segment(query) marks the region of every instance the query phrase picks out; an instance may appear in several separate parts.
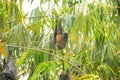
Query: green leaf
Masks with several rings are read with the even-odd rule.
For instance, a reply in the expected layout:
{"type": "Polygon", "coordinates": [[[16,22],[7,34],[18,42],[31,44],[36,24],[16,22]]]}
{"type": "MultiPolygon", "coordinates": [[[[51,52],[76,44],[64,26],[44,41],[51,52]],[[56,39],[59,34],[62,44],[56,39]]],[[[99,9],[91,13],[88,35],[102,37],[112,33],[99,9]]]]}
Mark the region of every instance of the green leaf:
{"type": "Polygon", "coordinates": [[[31,52],[31,50],[28,50],[24,53],[23,54],[20,59],[16,62],[16,66],[20,66],[23,62],[28,56],[31,52]]]}

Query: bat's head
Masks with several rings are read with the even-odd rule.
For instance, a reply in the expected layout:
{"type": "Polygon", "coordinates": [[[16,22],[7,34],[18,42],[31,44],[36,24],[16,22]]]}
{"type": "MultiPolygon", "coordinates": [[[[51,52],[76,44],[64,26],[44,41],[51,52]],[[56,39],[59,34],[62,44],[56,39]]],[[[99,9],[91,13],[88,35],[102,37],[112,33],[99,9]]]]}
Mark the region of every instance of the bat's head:
{"type": "Polygon", "coordinates": [[[57,31],[57,34],[62,34],[62,27],[59,27],[57,31]]]}

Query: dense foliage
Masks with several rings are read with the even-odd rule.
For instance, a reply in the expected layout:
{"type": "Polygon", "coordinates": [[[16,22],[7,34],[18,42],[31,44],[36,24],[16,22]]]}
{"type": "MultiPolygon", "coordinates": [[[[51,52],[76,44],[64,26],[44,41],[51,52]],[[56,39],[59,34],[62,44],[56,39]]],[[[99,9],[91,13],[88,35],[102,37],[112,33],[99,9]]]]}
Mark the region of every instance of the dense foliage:
{"type": "MultiPolygon", "coordinates": [[[[22,77],[28,76],[28,79],[33,80],[59,80],[61,73],[67,74],[68,73],[70,77],[70,80],[80,80],[89,79],[93,80],[93,79],[97,80],[101,79],[102,80],[116,80],[120,79],[120,18],[117,11],[118,5],[117,0],[93,0],[93,2],[88,2],[84,0],[40,0],[40,3],[38,7],[34,9],[30,12],[25,14],[22,7],[25,0],[0,0],[0,38],[3,42],[6,47],[10,46],[13,51],[13,57],[15,60],[17,68],[17,80],[18,80],[22,77]],[[60,19],[63,30],[68,33],[68,41],[64,49],[62,50],[55,49],[55,46],[52,40],[53,35],[56,23],[56,18],[60,19]]],[[[28,3],[32,4],[35,0],[28,0],[28,3]]]]}

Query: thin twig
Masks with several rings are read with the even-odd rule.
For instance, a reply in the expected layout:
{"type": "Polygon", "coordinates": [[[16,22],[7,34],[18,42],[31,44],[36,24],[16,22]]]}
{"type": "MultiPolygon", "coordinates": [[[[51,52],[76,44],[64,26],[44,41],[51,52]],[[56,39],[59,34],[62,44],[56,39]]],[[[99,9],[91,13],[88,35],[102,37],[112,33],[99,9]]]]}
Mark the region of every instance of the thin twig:
{"type": "Polygon", "coordinates": [[[23,18],[12,20],[6,23],[8,24],[18,21],[22,19],[26,19],[37,18],[50,17],[53,15],[44,15],[40,16],[34,16],[23,18]]]}
{"type": "Polygon", "coordinates": [[[40,16],[33,16],[25,18],[26,19],[37,18],[49,17],[53,16],[51,15],[44,15],[40,16]]]}

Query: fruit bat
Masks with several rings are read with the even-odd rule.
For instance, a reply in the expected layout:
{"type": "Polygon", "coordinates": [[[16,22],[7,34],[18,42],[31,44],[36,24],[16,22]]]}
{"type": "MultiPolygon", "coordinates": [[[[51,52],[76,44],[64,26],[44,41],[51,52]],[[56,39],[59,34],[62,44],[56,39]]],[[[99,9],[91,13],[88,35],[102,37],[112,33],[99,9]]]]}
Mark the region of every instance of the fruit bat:
{"type": "Polygon", "coordinates": [[[58,80],[70,80],[69,74],[69,70],[66,70],[66,74],[62,72],[60,75],[60,79],[58,80]]]}
{"type": "Polygon", "coordinates": [[[12,51],[9,51],[8,54],[8,58],[6,63],[4,58],[4,64],[3,62],[4,66],[3,64],[2,78],[4,80],[16,80],[16,69],[14,59],[12,57],[12,51]]]}
{"type": "Polygon", "coordinates": [[[54,35],[54,42],[59,50],[60,50],[64,48],[66,43],[68,39],[68,34],[64,32],[61,26],[61,22],[59,26],[57,25],[58,21],[56,21],[56,25],[54,35]]]}

